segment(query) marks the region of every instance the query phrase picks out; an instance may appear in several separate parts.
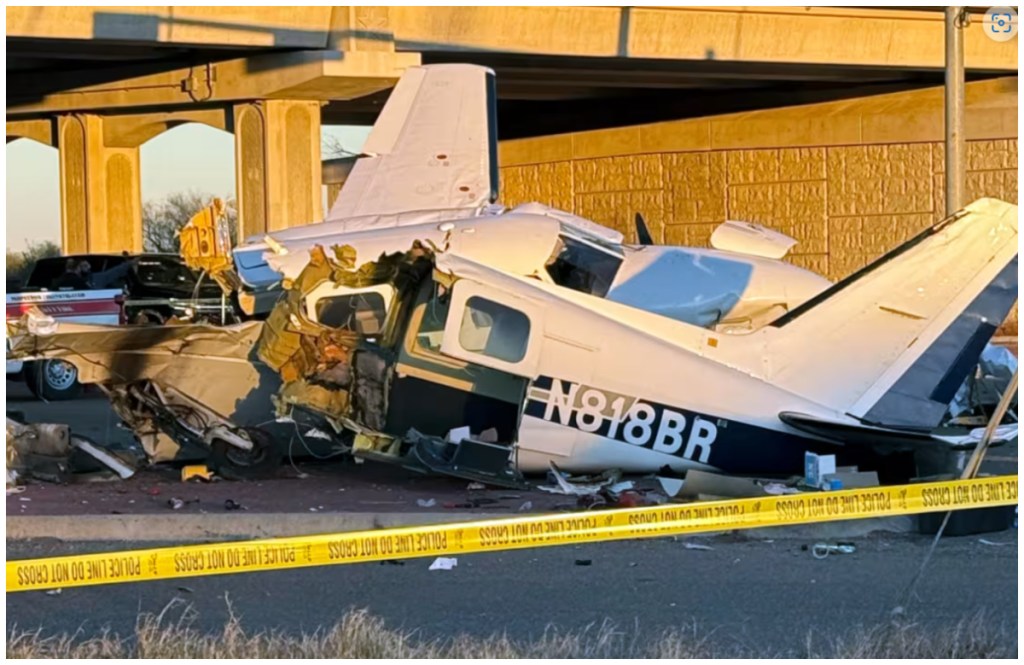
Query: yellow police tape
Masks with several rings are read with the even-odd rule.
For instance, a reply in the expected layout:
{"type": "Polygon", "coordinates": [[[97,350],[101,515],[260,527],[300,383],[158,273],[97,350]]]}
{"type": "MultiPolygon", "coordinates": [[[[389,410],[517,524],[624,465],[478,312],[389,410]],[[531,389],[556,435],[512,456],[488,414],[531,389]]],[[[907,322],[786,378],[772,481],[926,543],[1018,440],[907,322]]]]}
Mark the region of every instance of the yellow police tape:
{"type": "Polygon", "coordinates": [[[1017,504],[1018,480],[1017,475],[966,480],[718,501],[511,518],[354,532],[101,553],[6,562],[7,592],[35,590],[186,577],[494,551],[615,540],[660,537],[669,535],[890,516],[1017,504]]]}

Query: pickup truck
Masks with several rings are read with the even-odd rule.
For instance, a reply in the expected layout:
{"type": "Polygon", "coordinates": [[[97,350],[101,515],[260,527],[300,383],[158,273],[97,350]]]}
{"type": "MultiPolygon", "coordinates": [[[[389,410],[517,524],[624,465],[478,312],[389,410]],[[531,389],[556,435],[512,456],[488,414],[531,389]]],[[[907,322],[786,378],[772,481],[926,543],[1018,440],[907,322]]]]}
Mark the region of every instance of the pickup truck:
{"type": "MultiPolygon", "coordinates": [[[[19,292],[7,295],[7,319],[19,318],[34,306],[58,321],[112,325],[135,324],[162,324],[172,317],[193,321],[203,321],[218,325],[236,322],[239,318],[237,306],[213,280],[190,269],[177,254],[91,254],[45,258],[37,261],[19,292]],[[104,279],[103,288],[61,288],[68,263],[89,262],[92,276],[107,275],[115,279],[104,279]]],[[[29,388],[40,399],[61,400],[74,398],[81,389],[74,366],[59,360],[23,363],[17,361],[7,362],[8,378],[21,372],[29,388]]]]}
{"type": "Polygon", "coordinates": [[[119,277],[103,287],[124,289],[124,322],[130,324],[161,324],[173,317],[194,321],[204,321],[218,326],[239,321],[237,308],[212,279],[189,268],[179,255],[166,253],[147,253],[143,254],[90,254],[47,258],[38,260],[21,291],[56,291],[68,260],[86,261],[90,264],[92,275],[121,273],[119,277]],[[135,263],[128,271],[118,270],[127,262],[135,263]]]}
{"type": "MultiPolygon", "coordinates": [[[[123,290],[111,289],[12,293],[6,296],[6,320],[18,319],[34,307],[59,322],[65,321],[113,325],[123,324],[123,290]]],[[[81,385],[77,379],[77,369],[71,364],[59,359],[23,362],[15,360],[7,362],[7,374],[9,378],[21,374],[30,390],[37,398],[52,401],[72,399],[80,393],[81,385]]]]}

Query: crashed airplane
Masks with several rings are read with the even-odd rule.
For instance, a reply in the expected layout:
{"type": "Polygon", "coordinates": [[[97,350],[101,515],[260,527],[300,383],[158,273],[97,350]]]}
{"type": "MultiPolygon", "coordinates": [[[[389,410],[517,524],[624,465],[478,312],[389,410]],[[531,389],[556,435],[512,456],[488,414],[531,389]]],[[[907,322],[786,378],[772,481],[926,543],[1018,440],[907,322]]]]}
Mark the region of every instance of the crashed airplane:
{"type": "MultiPolygon", "coordinates": [[[[977,200],[837,284],[780,260],[795,241],[752,223],[725,222],[712,237],[713,250],[653,245],[638,218],[639,244],[628,244],[620,233],[566,212],[531,203],[508,210],[498,205],[493,72],[467,64],[411,67],[396,86],[326,221],[249,240],[211,263],[254,321],[222,328],[189,324],[128,328],[63,324],[55,327],[32,314],[10,329],[13,358],[62,358],[78,366],[80,382],[99,384],[154,461],[209,455],[213,464],[241,475],[278,465],[289,446],[326,443],[355,456],[500,484],[517,484],[522,473],[545,472],[552,462],[565,471],[696,469],[759,475],[800,474],[805,451],[836,453],[840,462],[907,478],[906,454],[942,441],[934,434],[957,391],[1017,299],[1017,206],[990,199],[977,200]]],[[[217,245],[197,243],[209,255],[217,245]]]]}

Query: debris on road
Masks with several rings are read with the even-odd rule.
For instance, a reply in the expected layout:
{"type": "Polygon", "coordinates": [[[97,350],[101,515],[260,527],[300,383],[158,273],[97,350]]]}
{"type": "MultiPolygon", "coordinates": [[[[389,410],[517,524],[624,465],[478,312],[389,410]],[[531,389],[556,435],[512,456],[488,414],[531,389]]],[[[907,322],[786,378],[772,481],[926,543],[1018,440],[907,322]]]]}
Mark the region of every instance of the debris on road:
{"type": "Polygon", "coordinates": [[[455,568],[458,562],[457,558],[451,557],[438,557],[432,563],[429,568],[430,571],[439,570],[451,570],[455,568]]]}
{"type": "Polygon", "coordinates": [[[181,479],[183,483],[193,479],[203,480],[208,482],[214,480],[213,472],[204,464],[198,464],[196,465],[187,465],[182,468],[181,473],[181,479]]]}
{"type": "Polygon", "coordinates": [[[990,546],[999,546],[1014,545],[1015,543],[1014,541],[998,542],[982,538],[978,542],[985,545],[990,546]]]}
{"type": "Polygon", "coordinates": [[[559,469],[555,463],[551,460],[548,476],[549,482],[553,481],[556,484],[538,486],[537,489],[550,493],[574,496],[589,496],[598,494],[607,487],[615,483],[622,474],[616,470],[606,472],[598,483],[593,483],[591,478],[574,479],[559,469]],[[584,483],[585,479],[589,484],[584,483]]]}
{"type": "Polygon", "coordinates": [[[825,559],[831,554],[852,554],[856,552],[856,545],[850,542],[828,543],[821,542],[816,544],[809,548],[806,544],[801,549],[805,551],[810,549],[813,557],[817,559],[825,559]]]}
{"type": "Polygon", "coordinates": [[[694,469],[687,471],[684,482],[678,496],[693,499],[743,498],[763,496],[769,493],[765,490],[765,482],[757,479],[738,476],[728,476],[694,469]]]}
{"type": "Polygon", "coordinates": [[[248,510],[245,506],[239,503],[234,500],[229,498],[225,500],[224,505],[225,510],[231,511],[236,510],[248,510]]]}
{"type": "Polygon", "coordinates": [[[426,508],[433,507],[438,503],[433,497],[429,499],[417,499],[416,503],[420,507],[426,508]]]}
{"type": "Polygon", "coordinates": [[[175,497],[173,497],[167,501],[168,505],[172,510],[179,510],[185,506],[185,501],[175,497]]]}
{"type": "Polygon", "coordinates": [[[672,498],[676,497],[682,490],[684,483],[683,479],[661,476],[657,476],[657,482],[667,497],[672,498]]]}
{"type": "Polygon", "coordinates": [[[592,559],[577,559],[574,561],[574,565],[579,566],[592,566],[592,559]]]}
{"type": "Polygon", "coordinates": [[[826,477],[836,473],[836,455],[819,455],[812,452],[805,452],[805,467],[804,482],[807,486],[818,489],[830,489],[830,482],[826,477]]]}
{"type": "Polygon", "coordinates": [[[79,479],[75,476],[87,474],[91,481],[99,472],[113,474],[122,479],[130,478],[136,473],[133,465],[85,437],[73,434],[68,425],[47,423],[22,423],[8,416],[6,425],[7,439],[8,486],[28,477],[38,480],[61,483],[79,479]]]}

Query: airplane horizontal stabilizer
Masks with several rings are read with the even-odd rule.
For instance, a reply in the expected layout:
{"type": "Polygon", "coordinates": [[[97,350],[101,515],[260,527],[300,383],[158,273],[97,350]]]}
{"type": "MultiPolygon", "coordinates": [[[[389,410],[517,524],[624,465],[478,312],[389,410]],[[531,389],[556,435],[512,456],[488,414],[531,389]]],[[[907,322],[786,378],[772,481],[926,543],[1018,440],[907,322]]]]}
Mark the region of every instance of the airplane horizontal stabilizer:
{"type": "Polygon", "coordinates": [[[765,328],[765,378],[779,386],[872,425],[890,428],[928,430],[938,425],[956,391],[977,363],[982,351],[1017,300],[1018,223],[1017,206],[993,199],[981,199],[924,231],[902,245],[778,319],[765,328]]]}
{"type": "Polygon", "coordinates": [[[363,147],[364,155],[356,161],[326,219],[332,221],[351,219],[347,231],[402,225],[399,216],[410,211],[457,210],[482,207],[495,200],[498,192],[496,106],[493,70],[478,66],[458,64],[446,64],[408,68],[391,94],[363,147]]]}

